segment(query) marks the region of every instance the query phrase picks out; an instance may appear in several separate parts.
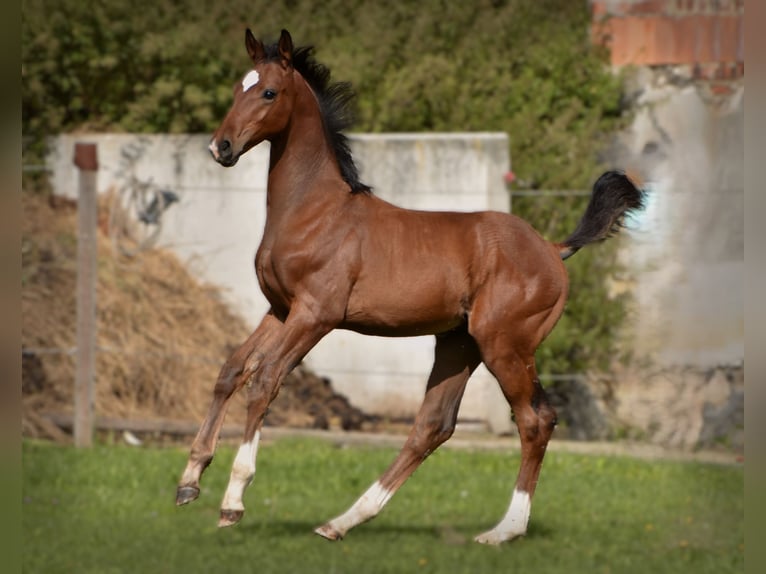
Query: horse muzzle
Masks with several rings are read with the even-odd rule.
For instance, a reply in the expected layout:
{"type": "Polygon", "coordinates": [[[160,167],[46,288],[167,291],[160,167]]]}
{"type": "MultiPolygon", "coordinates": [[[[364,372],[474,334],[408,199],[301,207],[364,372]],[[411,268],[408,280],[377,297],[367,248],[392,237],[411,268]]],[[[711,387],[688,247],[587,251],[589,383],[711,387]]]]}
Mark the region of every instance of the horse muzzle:
{"type": "Polygon", "coordinates": [[[209,144],[208,148],[212,156],[217,162],[225,167],[230,167],[236,164],[240,154],[235,154],[234,149],[231,143],[228,139],[223,139],[218,143],[215,138],[209,144]]]}

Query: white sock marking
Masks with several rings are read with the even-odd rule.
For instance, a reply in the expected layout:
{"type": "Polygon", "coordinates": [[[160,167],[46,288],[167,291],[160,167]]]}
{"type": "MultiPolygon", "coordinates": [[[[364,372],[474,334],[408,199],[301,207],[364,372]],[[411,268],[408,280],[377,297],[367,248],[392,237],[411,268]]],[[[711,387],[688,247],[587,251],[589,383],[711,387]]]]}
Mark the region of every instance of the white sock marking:
{"type": "Polygon", "coordinates": [[[531,501],[528,493],[520,490],[514,489],[509,507],[503,519],[494,527],[492,531],[505,540],[521,535],[526,533],[531,507],[531,501]]]}
{"type": "Polygon", "coordinates": [[[256,431],[252,442],[241,444],[233,464],[229,482],[221,505],[221,509],[228,510],[244,510],[244,505],[242,499],[245,488],[249,485],[252,480],[256,470],[256,457],[260,435],[260,431],[256,431]]]}
{"type": "Polygon", "coordinates": [[[259,73],[255,70],[250,70],[245,76],[242,81],[243,91],[247,91],[259,82],[259,73]]]}
{"type": "Polygon", "coordinates": [[[522,534],[526,533],[531,507],[531,502],[529,494],[527,492],[514,489],[509,508],[505,516],[498,526],[501,531],[508,531],[514,534],[522,534]]]}
{"type": "Polygon", "coordinates": [[[393,495],[393,491],[383,488],[379,481],[377,481],[343,514],[330,521],[330,525],[342,535],[355,526],[364,522],[376,516],[393,495]]]}
{"type": "Polygon", "coordinates": [[[531,500],[528,493],[520,490],[514,489],[511,501],[505,516],[493,529],[476,537],[477,542],[489,544],[498,544],[526,534],[531,507],[531,500]]]}

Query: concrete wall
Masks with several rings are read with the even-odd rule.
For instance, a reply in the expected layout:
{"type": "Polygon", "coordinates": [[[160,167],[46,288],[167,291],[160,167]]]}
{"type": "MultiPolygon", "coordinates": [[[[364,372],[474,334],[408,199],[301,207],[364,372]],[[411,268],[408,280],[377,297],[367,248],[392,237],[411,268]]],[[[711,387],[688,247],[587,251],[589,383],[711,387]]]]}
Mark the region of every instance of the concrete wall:
{"type": "Polygon", "coordinates": [[[632,332],[637,352],[657,359],[661,365],[706,367],[738,364],[744,360],[744,324],[743,293],[744,241],[743,227],[744,207],[744,0],[591,0],[591,40],[608,46],[613,67],[633,66],[627,85],[635,113],[633,124],[623,135],[614,163],[628,166],[641,173],[651,191],[646,212],[638,219],[641,230],[625,259],[637,278],[631,289],[637,300],[632,332]]]}
{"type": "MultiPolygon", "coordinates": [[[[159,244],[176,252],[200,278],[223,288],[226,301],[254,327],[268,308],[258,286],[252,264],[265,222],[266,183],[269,149],[267,142],[248,152],[233,169],[225,169],[213,162],[206,148],[210,136],[148,136],[108,135],[58,136],[50,160],[56,194],[75,196],[78,176],[72,162],[75,141],[96,141],[100,160],[99,191],[122,186],[130,170],[141,180],[151,180],[176,191],[182,200],[165,213],[159,244]],[[125,154],[137,158],[131,166],[125,154]]],[[[461,134],[401,134],[351,135],[351,144],[363,181],[373,186],[377,195],[404,207],[422,209],[468,211],[488,209],[508,211],[510,206],[503,177],[510,168],[507,135],[492,133],[461,134]]],[[[412,416],[420,404],[433,357],[433,337],[385,339],[336,330],[325,338],[306,358],[306,363],[318,373],[331,379],[335,389],[368,412],[396,416],[412,416]]],[[[507,432],[511,427],[508,407],[493,378],[482,368],[471,377],[459,417],[487,421],[497,432],[507,432]]]]}
{"type": "Polygon", "coordinates": [[[634,298],[630,320],[626,326],[624,344],[640,359],[607,375],[588,379],[589,412],[600,412],[602,436],[627,436],[676,448],[724,447],[743,452],[744,354],[744,81],[728,81],[725,93],[713,88],[713,84],[695,79],[688,67],[639,68],[631,80],[635,114],[631,127],[623,133],[613,161],[642,175],[649,193],[647,209],[630,223],[631,247],[622,253],[631,280],[620,288],[630,290],[634,298]]]}
{"type": "Polygon", "coordinates": [[[744,85],[732,85],[730,95],[714,97],[706,87],[670,70],[645,70],[634,80],[641,89],[632,126],[623,136],[622,164],[632,166],[643,175],[650,191],[647,210],[635,221],[630,253],[623,254],[636,279],[632,290],[636,300],[632,332],[634,349],[643,355],[651,356],[661,365],[707,367],[740,364],[744,359],[744,85]]]}

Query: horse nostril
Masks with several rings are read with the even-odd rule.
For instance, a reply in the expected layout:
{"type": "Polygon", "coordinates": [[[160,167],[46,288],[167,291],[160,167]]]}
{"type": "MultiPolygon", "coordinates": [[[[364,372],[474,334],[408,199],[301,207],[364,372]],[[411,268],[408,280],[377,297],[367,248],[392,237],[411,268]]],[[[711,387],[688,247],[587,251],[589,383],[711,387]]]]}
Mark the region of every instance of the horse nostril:
{"type": "Polygon", "coordinates": [[[223,140],[220,145],[220,152],[223,153],[229,152],[231,148],[231,144],[229,140],[223,140]]]}

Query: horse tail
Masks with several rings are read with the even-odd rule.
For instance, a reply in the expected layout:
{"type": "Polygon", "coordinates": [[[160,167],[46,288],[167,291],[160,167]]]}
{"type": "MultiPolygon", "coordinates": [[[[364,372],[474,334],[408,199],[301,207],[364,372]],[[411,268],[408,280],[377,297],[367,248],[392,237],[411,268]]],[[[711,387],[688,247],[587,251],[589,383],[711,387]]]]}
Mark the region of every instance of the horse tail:
{"type": "Polygon", "coordinates": [[[645,199],[645,191],[641,189],[622,171],[606,171],[594,184],[590,200],[583,216],[575,230],[564,242],[556,244],[560,251],[561,259],[566,259],[588,244],[606,239],[617,233],[623,227],[625,215],[643,208],[645,199]]]}

